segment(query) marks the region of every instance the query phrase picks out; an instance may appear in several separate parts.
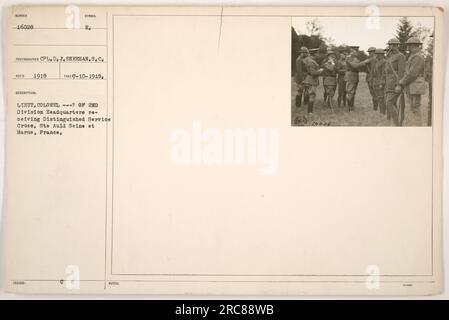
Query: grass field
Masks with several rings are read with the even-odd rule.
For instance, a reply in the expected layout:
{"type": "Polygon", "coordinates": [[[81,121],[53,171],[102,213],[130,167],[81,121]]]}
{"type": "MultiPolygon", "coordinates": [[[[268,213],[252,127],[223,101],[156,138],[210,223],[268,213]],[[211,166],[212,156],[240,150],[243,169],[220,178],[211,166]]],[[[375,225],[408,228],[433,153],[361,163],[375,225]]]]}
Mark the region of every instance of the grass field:
{"type": "MultiPolygon", "coordinates": [[[[324,105],[322,80],[320,77],[320,84],[318,88],[316,100],[314,106],[314,112],[311,116],[307,114],[307,106],[302,105],[299,109],[295,107],[295,98],[297,90],[296,84],[292,77],[291,96],[291,103],[292,125],[300,125],[297,123],[295,124],[295,119],[300,119],[301,125],[310,126],[317,125],[340,126],[393,126],[391,120],[387,120],[385,115],[380,114],[379,110],[373,111],[372,99],[366,82],[364,73],[360,73],[360,79],[355,99],[354,112],[348,112],[348,107],[337,109],[337,91],[334,97],[334,111],[324,105]]],[[[428,93],[422,96],[421,105],[423,126],[427,124],[428,103],[428,93]]],[[[406,98],[405,119],[407,120],[410,112],[410,108],[406,98]]],[[[402,125],[407,126],[407,121],[402,125]]]]}

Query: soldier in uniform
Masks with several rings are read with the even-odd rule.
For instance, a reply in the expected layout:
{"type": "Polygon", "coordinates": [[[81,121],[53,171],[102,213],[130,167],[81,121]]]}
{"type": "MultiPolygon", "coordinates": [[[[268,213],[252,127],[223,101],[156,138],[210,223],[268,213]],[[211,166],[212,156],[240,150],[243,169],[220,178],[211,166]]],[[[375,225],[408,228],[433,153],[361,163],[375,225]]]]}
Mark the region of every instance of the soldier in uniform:
{"type": "Polygon", "coordinates": [[[350,55],[346,58],[346,62],[347,70],[345,75],[346,87],[346,94],[349,111],[354,111],[354,104],[355,96],[359,80],[359,69],[361,68],[371,60],[368,59],[361,62],[358,60],[357,55],[359,46],[350,46],[350,55]]]}
{"type": "Polygon", "coordinates": [[[376,59],[371,73],[372,84],[374,92],[374,110],[380,109],[381,114],[386,114],[385,93],[385,53],[384,49],[376,49],[375,52],[376,59]]]}
{"type": "MultiPolygon", "coordinates": [[[[315,61],[316,57],[313,55],[308,55],[304,60],[305,65],[307,74],[303,82],[305,93],[308,98],[308,114],[312,114],[313,112],[314,100],[315,102],[317,88],[319,84],[319,77],[324,69],[320,69],[319,64],[315,61]]],[[[319,49],[310,49],[310,53],[315,54],[319,49]]]]}
{"type": "Polygon", "coordinates": [[[321,44],[319,48],[315,49],[314,50],[315,59],[317,63],[321,66],[326,58],[327,58],[327,47],[325,44],[321,44]]]}
{"type": "Polygon", "coordinates": [[[366,72],[366,80],[372,99],[373,105],[373,109],[377,111],[377,104],[375,104],[375,96],[374,89],[372,83],[372,70],[376,61],[375,52],[376,48],[372,47],[371,47],[367,50],[369,55],[370,61],[367,65],[366,72]]]}
{"type": "MultiPolygon", "coordinates": [[[[324,63],[327,58],[327,47],[325,44],[321,44],[319,48],[315,51],[314,52],[315,61],[317,62],[320,67],[322,67],[324,63]]],[[[323,100],[326,101],[326,92],[327,91],[323,90],[323,100]]],[[[324,86],[324,81],[323,83],[323,88],[324,86]]]]}
{"type": "Polygon", "coordinates": [[[405,67],[405,57],[399,50],[400,41],[394,38],[388,41],[389,49],[385,65],[385,92],[387,111],[387,117],[388,119],[392,118],[394,125],[399,126],[399,109],[397,103],[401,93],[402,92],[395,90],[399,83],[399,80],[403,78],[405,67]]]}
{"type": "Polygon", "coordinates": [[[347,68],[346,67],[346,56],[349,52],[349,50],[346,46],[340,49],[340,51],[336,69],[337,73],[338,90],[337,105],[339,109],[341,105],[342,102],[344,108],[346,105],[346,85],[345,76],[347,68]]]}
{"type": "Polygon", "coordinates": [[[385,54],[385,58],[388,58],[389,57],[390,49],[388,45],[384,50],[385,54]]]}
{"type": "MultiPolygon", "coordinates": [[[[304,87],[302,83],[307,75],[304,60],[309,54],[309,50],[305,47],[301,47],[300,49],[300,53],[297,59],[296,60],[296,70],[295,77],[294,79],[297,85],[297,94],[295,99],[295,103],[296,107],[300,107],[302,102],[304,91],[304,87]]],[[[304,95],[304,104],[307,104],[306,95],[304,95]]]]}
{"type": "Polygon", "coordinates": [[[407,60],[403,77],[400,80],[396,91],[401,92],[404,88],[409,99],[411,112],[406,124],[418,126],[422,126],[421,109],[421,95],[425,94],[426,90],[426,86],[424,78],[424,70],[425,60],[422,54],[421,49],[422,42],[416,37],[411,37],[406,42],[407,48],[410,54],[407,60]]]}
{"type": "Polygon", "coordinates": [[[334,51],[329,50],[327,54],[327,58],[323,63],[323,84],[325,92],[325,104],[333,110],[333,98],[335,94],[335,90],[337,85],[337,61],[336,56],[334,51]]]}

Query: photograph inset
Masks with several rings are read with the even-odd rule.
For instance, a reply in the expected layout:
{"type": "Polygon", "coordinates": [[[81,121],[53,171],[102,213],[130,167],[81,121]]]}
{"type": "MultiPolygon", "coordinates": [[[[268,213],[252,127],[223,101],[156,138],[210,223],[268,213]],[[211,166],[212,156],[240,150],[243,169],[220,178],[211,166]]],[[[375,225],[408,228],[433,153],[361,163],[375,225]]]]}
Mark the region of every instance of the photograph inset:
{"type": "Polygon", "coordinates": [[[294,17],[292,21],[291,102],[291,126],[432,126],[432,82],[434,17],[376,17],[374,21],[364,17],[294,17]]]}

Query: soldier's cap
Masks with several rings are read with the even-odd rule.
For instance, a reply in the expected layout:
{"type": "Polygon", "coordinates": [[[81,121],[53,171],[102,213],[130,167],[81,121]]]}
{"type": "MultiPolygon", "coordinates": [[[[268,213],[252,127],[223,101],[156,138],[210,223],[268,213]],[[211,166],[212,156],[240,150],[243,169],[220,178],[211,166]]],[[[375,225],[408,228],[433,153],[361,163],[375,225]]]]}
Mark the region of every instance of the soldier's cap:
{"type": "Polygon", "coordinates": [[[376,48],[374,47],[369,47],[367,51],[370,52],[376,51],[376,48]]]}
{"type": "Polygon", "coordinates": [[[406,44],[422,44],[422,42],[416,37],[413,37],[409,38],[406,42],[406,44]]]}
{"type": "Polygon", "coordinates": [[[343,46],[338,49],[338,50],[342,52],[346,52],[350,50],[349,49],[347,46],[343,46]]]}
{"type": "Polygon", "coordinates": [[[310,53],[315,53],[319,51],[319,48],[312,48],[310,49],[309,50],[310,53]]]}
{"type": "Polygon", "coordinates": [[[309,53],[309,52],[308,48],[303,46],[303,47],[300,48],[300,53],[309,53]]]}
{"type": "Polygon", "coordinates": [[[327,53],[327,55],[331,55],[334,54],[334,56],[336,52],[332,50],[328,50],[327,53]]]}
{"type": "Polygon", "coordinates": [[[400,43],[400,41],[398,39],[394,38],[390,39],[387,43],[387,44],[392,45],[392,44],[397,45],[395,44],[399,45],[400,43]]]}
{"type": "Polygon", "coordinates": [[[375,54],[383,54],[381,55],[385,54],[385,51],[387,50],[380,48],[376,49],[375,50],[375,54]]]}
{"type": "Polygon", "coordinates": [[[354,45],[349,46],[350,49],[359,49],[360,46],[354,45]]]}

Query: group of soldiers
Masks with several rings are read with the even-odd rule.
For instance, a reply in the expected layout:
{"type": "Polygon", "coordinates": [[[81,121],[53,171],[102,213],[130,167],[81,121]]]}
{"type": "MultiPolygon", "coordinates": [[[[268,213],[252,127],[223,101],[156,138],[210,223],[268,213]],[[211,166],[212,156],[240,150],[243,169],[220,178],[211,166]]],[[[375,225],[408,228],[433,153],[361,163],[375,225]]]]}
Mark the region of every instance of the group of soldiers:
{"type": "Polygon", "coordinates": [[[354,111],[354,103],[359,81],[359,71],[366,70],[366,79],[372,99],[373,109],[385,115],[396,126],[401,126],[404,120],[405,94],[408,98],[410,109],[410,125],[421,125],[421,96],[427,92],[426,80],[432,79],[425,72],[425,59],[422,50],[422,42],[416,37],[411,37],[406,42],[408,54],[407,58],[400,51],[400,41],[394,38],[388,41],[388,47],[384,49],[369,47],[368,52],[368,58],[360,62],[358,58],[359,46],[345,46],[337,50],[329,50],[324,54],[322,49],[309,49],[301,46],[299,55],[296,61],[296,68],[295,81],[298,87],[295,102],[297,108],[306,105],[308,114],[313,113],[317,90],[321,76],[324,89],[323,99],[326,106],[334,110],[334,96],[337,91],[337,108],[348,107],[349,112],[354,111]]]}

